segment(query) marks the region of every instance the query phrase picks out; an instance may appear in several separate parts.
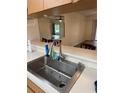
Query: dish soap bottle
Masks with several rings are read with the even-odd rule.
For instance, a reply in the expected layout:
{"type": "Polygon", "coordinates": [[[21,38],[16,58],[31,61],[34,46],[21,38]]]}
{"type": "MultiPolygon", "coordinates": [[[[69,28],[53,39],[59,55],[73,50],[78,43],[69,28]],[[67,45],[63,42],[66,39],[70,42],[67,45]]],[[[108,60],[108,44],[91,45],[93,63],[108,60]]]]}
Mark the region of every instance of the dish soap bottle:
{"type": "Polygon", "coordinates": [[[31,53],[32,52],[31,45],[31,41],[29,39],[27,42],[27,51],[31,53]]]}
{"type": "Polygon", "coordinates": [[[45,56],[49,56],[49,49],[48,44],[49,43],[45,42],[45,56]]]}

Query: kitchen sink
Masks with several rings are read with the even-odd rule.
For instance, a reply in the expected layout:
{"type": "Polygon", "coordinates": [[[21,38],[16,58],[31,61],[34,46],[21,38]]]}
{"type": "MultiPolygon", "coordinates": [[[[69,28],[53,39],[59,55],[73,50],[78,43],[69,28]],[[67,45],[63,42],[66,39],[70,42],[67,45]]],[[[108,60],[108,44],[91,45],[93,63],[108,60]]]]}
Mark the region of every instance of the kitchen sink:
{"type": "Polygon", "coordinates": [[[52,87],[58,91],[60,93],[68,93],[75,83],[79,77],[80,75],[83,71],[85,67],[83,64],[79,63],[75,63],[65,60],[64,60],[61,62],[60,62],[56,60],[52,60],[51,58],[44,56],[42,57],[41,57],[30,62],[28,62],[27,66],[27,70],[38,78],[46,83],[47,83],[52,87]]]}

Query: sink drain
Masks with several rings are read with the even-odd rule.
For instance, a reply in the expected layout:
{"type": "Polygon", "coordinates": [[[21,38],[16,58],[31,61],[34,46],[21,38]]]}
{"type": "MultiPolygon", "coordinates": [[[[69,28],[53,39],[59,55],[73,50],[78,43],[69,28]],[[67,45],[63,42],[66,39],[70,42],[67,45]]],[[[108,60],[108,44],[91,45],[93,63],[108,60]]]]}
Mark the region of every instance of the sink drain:
{"type": "Polygon", "coordinates": [[[66,84],[62,82],[59,86],[61,88],[63,88],[66,84]]]}

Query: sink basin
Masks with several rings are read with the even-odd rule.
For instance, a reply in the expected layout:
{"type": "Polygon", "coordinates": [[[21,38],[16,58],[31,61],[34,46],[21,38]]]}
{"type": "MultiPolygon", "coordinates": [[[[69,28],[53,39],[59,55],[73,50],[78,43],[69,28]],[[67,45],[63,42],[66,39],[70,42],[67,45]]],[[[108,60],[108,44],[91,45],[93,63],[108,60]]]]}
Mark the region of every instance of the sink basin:
{"type": "Polygon", "coordinates": [[[51,59],[51,58],[44,56],[42,57],[41,57],[37,59],[30,62],[28,62],[27,69],[27,70],[38,78],[46,83],[47,83],[52,87],[58,91],[60,93],[68,93],[73,86],[74,84],[77,80],[84,69],[86,67],[82,64],[80,63],[76,63],[78,64],[65,60],[61,62],[54,60],[51,59]]]}

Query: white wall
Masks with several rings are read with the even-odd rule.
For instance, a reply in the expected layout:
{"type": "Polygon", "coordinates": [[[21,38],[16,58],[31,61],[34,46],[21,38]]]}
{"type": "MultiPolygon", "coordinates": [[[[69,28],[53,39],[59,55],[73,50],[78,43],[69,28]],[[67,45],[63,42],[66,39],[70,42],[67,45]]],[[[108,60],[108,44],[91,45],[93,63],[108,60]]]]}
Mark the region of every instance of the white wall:
{"type": "Polygon", "coordinates": [[[52,35],[49,33],[51,33],[50,30],[51,32],[50,28],[50,24],[49,20],[46,19],[42,17],[43,18],[39,18],[38,21],[39,25],[39,29],[40,37],[46,37],[50,38],[48,36],[52,35]]]}
{"type": "MultiPolygon", "coordinates": [[[[64,17],[65,15],[65,38],[62,39],[62,43],[63,45],[72,46],[76,45],[85,40],[91,40],[92,30],[92,24],[94,19],[96,19],[96,15],[93,15],[87,16],[78,12],[72,12],[74,13],[63,14],[64,17]]],[[[40,40],[40,36],[42,36],[44,31],[47,33],[46,31],[48,31],[48,27],[45,27],[48,25],[45,25],[49,22],[44,22],[46,21],[42,18],[38,19],[40,20],[36,19],[28,20],[28,30],[27,28],[28,39],[32,40],[36,40],[36,39],[40,40]]]]}
{"type": "Polygon", "coordinates": [[[92,40],[92,36],[94,28],[93,30],[93,28],[94,20],[97,20],[97,17],[95,13],[94,15],[86,16],[86,26],[84,27],[86,27],[85,31],[86,29],[85,34],[85,39],[88,40],[92,40]]]}
{"type": "Polygon", "coordinates": [[[38,19],[28,19],[27,24],[27,39],[30,40],[40,40],[39,30],[38,23],[38,19]]]}
{"type": "MultiPolygon", "coordinates": [[[[85,17],[79,13],[75,12],[77,13],[70,13],[62,15],[65,17],[65,36],[62,40],[62,44],[65,45],[72,46],[76,45],[84,40],[85,25],[85,17]]],[[[45,22],[48,20],[44,20],[43,18],[39,18],[38,23],[39,21],[39,27],[40,25],[39,30],[40,28],[40,32],[41,38],[44,33],[45,31],[47,35],[47,31],[49,31],[47,26],[49,24],[47,23],[49,22],[45,22]],[[44,24],[47,24],[47,25],[46,25],[44,24]]]]}
{"type": "Polygon", "coordinates": [[[77,12],[74,13],[64,14],[65,18],[65,39],[64,37],[62,41],[63,45],[75,46],[73,45],[75,45],[83,41],[84,39],[85,34],[84,36],[85,28],[85,16],[84,16],[77,12]]]}

